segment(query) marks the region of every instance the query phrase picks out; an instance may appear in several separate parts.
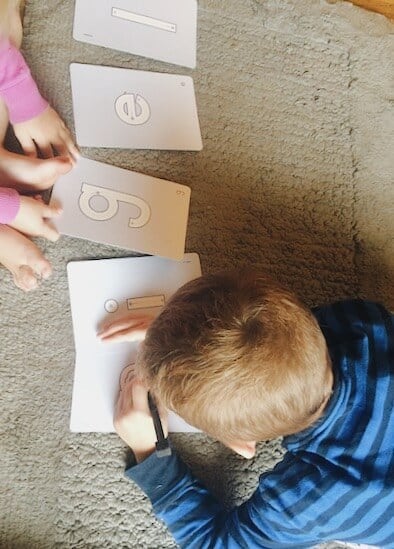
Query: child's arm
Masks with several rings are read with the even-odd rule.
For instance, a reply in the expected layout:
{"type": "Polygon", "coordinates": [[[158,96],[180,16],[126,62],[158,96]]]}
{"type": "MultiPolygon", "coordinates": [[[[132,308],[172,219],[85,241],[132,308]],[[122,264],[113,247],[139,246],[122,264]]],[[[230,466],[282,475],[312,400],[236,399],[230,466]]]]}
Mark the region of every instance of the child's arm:
{"type": "Polygon", "coordinates": [[[12,188],[8,188],[0,187],[0,224],[8,224],[14,220],[19,210],[20,206],[20,198],[19,194],[16,190],[12,188]]]}
{"type": "Polygon", "coordinates": [[[317,456],[314,463],[307,452],[305,460],[290,453],[271,471],[261,476],[258,488],[248,502],[228,512],[195,477],[173,450],[171,456],[158,457],[154,449],[155,436],[152,422],[147,421],[147,403],[141,416],[142,394],[135,409],[131,399],[124,395],[126,408],[118,408],[118,413],[124,411],[127,415],[115,418],[115,426],[118,433],[129,446],[137,451],[137,465],[126,470],[126,476],[137,483],[150,499],[156,516],[163,520],[179,545],[187,549],[215,548],[225,549],[251,548],[280,549],[287,548],[306,549],[324,541],[334,540],[368,542],[374,545],[392,546],[376,543],[376,539],[394,542],[394,516],[389,508],[393,501],[392,491],[369,490],[346,470],[339,471],[324,458],[317,456]],[[380,515],[386,527],[381,526],[380,515]],[[375,509],[371,516],[370,509],[375,509]]]}
{"type": "Polygon", "coordinates": [[[249,547],[266,547],[256,541],[261,537],[251,536],[246,532],[250,527],[257,528],[249,520],[240,528],[239,520],[233,523],[232,513],[227,513],[220,504],[208,491],[204,486],[193,477],[190,471],[174,451],[167,457],[157,457],[155,450],[156,437],[147,399],[148,391],[139,381],[131,380],[129,384],[122,388],[118,400],[114,423],[117,433],[134,452],[138,465],[127,470],[126,476],[135,481],[150,498],[156,515],[166,523],[178,544],[188,549],[199,549],[203,547],[224,547],[228,548],[249,547]]]}
{"type": "Polygon", "coordinates": [[[26,63],[20,51],[7,40],[1,40],[0,45],[0,94],[7,106],[9,118],[11,124],[17,124],[38,116],[48,107],[48,103],[41,95],[26,63]]]}
{"type": "MultiPolygon", "coordinates": [[[[152,417],[149,409],[148,400],[148,392],[144,384],[137,379],[128,377],[126,383],[121,388],[117,403],[114,424],[116,430],[119,435],[128,445],[132,449],[137,462],[139,463],[151,455],[155,450],[156,435],[154,430],[152,417]]],[[[160,410],[160,414],[162,421],[162,427],[167,437],[167,415],[165,411],[160,410]]]]}
{"type": "Polygon", "coordinates": [[[25,153],[31,156],[37,156],[37,148],[43,157],[53,157],[53,149],[59,154],[77,158],[79,154],[70,133],[56,112],[49,106],[47,101],[42,97],[21,52],[6,40],[1,40],[0,45],[0,94],[7,106],[10,121],[25,153]]]}
{"type": "Polygon", "coordinates": [[[34,197],[20,196],[16,189],[0,187],[0,224],[9,226],[26,235],[33,236],[39,236],[55,242],[59,237],[59,233],[55,228],[51,226],[49,220],[60,215],[61,209],[54,206],[49,206],[44,203],[40,195],[34,197]]]}
{"type": "Polygon", "coordinates": [[[130,316],[123,317],[113,322],[102,325],[100,330],[97,335],[104,342],[112,343],[119,342],[134,342],[141,341],[145,338],[146,332],[153,320],[154,317],[129,315],[130,316]]]}
{"type": "MultiPolygon", "coordinates": [[[[170,457],[158,457],[154,451],[142,462],[126,470],[126,476],[138,484],[151,501],[155,515],[165,523],[179,546],[186,549],[199,549],[203,548],[222,549],[256,548],[269,549],[306,549],[326,540],[341,539],[344,532],[330,525],[328,517],[326,523],[320,520],[321,506],[312,504],[321,496],[319,489],[304,494],[309,504],[308,514],[293,514],[293,508],[287,509],[284,504],[287,487],[285,481],[289,478],[287,467],[292,471],[292,459],[282,462],[273,472],[269,473],[270,481],[265,489],[265,480],[260,480],[260,485],[250,500],[228,512],[200,481],[195,478],[190,470],[173,449],[170,457]]],[[[295,497],[300,497],[300,491],[296,484],[292,490],[295,497]]],[[[322,484],[334,482],[328,475],[322,484]]],[[[335,520],[335,509],[328,514],[335,520]]],[[[297,480],[302,481],[302,470],[297,480]]]]}

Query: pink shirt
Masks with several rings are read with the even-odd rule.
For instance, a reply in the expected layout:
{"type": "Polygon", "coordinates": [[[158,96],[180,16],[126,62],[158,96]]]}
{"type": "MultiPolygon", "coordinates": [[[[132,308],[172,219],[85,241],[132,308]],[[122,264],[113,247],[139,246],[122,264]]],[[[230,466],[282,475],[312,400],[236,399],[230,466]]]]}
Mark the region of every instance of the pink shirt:
{"type": "Polygon", "coordinates": [[[0,224],[8,224],[12,222],[15,218],[19,210],[20,206],[20,198],[19,194],[15,189],[11,188],[0,187],[0,224]]]}
{"type": "Polygon", "coordinates": [[[39,115],[47,108],[48,104],[46,100],[40,95],[37,86],[25,61],[20,51],[16,48],[6,39],[0,39],[0,95],[6,104],[9,115],[9,119],[12,124],[23,122],[31,119],[39,115]]]}

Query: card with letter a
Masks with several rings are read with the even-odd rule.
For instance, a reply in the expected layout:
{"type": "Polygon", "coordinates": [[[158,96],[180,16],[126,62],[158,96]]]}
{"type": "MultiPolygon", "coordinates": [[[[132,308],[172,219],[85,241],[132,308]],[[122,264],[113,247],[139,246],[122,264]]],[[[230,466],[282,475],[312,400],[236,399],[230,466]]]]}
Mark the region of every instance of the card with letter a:
{"type": "Polygon", "coordinates": [[[76,40],[167,62],[192,68],[196,67],[197,0],[76,0],[73,35],[76,40]]]}
{"type": "Polygon", "coordinates": [[[80,146],[118,148],[170,150],[202,150],[202,143],[193,82],[192,78],[185,76],[73,63],[70,67],[74,115],[77,142],[80,146]]]}
{"type": "MultiPolygon", "coordinates": [[[[103,323],[128,316],[157,316],[173,293],[187,282],[200,276],[201,270],[198,254],[185,254],[181,261],[176,261],[154,257],[134,257],[70,262],[67,267],[76,356],[70,426],[72,432],[114,432],[113,420],[115,405],[121,382],[120,377],[123,370],[135,362],[137,343],[104,343],[96,336],[103,323]]],[[[169,430],[173,432],[196,431],[175,414],[169,413],[169,430]]]]}
{"type": "Polygon", "coordinates": [[[80,158],[73,170],[58,179],[52,192],[51,201],[63,207],[63,213],[55,222],[57,229],[62,234],[117,246],[143,253],[176,259],[182,259],[184,252],[190,197],[190,187],[119,168],[84,158],[80,158]]]}

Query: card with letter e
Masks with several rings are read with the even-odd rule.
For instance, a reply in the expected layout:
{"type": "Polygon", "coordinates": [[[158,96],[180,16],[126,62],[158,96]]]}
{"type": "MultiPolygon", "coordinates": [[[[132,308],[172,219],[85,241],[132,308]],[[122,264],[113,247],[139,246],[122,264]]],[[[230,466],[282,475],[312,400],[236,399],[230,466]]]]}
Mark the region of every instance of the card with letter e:
{"type": "Polygon", "coordinates": [[[190,187],[119,168],[84,158],[80,158],[72,171],[59,178],[53,189],[51,201],[63,207],[63,214],[56,220],[55,224],[60,233],[76,237],[121,247],[138,252],[180,260],[184,253],[190,197],[190,187]]]}
{"type": "Polygon", "coordinates": [[[73,35],[76,40],[150,58],[191,68],[195,68],[196,62],[197,0],[76,0],[73,35]]]}
{"type": "Polygon", "coordinates": [[[185,76],[73,63],[70,67],[74,115],[75,126],[77,141],[80,146],[139,149],[176,150],[202,150],[202,143],[193,82],[192,78],[185,76]]]}
{"type": "MultiPolygon", "coordinates": [[[[134,363],[138,344],[129,342],[115,343],[103,343],[96,335],[103,324],[130,316],[145,316],[156,317],[175,291],[189,281],[202,275],[198,254],[185,254],[181,261],[176,261],[154,257],[132,257],[69,262],[67,268],[76,356],[71,412],[70,429],[74,432],[114,432],[113,420],[115,405],[121,382],[120,376],[123,370],[134,363]]],[[[173,432],[196,431],[176,414],[169,412],[169,430],[173,432]]]]}

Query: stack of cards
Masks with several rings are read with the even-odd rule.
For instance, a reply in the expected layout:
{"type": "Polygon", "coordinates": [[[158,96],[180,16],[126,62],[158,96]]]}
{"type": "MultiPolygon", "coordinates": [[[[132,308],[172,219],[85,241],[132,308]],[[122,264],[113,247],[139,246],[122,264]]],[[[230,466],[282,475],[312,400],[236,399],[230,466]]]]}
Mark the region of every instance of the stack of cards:
{"type": "MultiPolygon", "coordinates": [[[[77,141],[80,146],[173,150],[201,150],[202,144],[192,78],[184,76],[88,65],[72,64],[71,69],[71,80],[77,141]]],[[[89,0],[76,0],[74,27],[74,39],[193,68],[196,64],[197,0],[97,0],[93,3],[89,0]]]]}
{"type": "MultiPolygon", "coordinates": [[[[54,187],[50,202],[63,207],[63,215],[55,222],[60,233],[104,243],[159,257],[128,258],[75,262],[68,264],[68,275],[76,351],[76,360],[70,430],[112,432],[114,407],[119,388],[119,373],[134,360],[136,349],[132,344],[103,344],[96,336],[99,326],[106,317],[114,319],[127,313],[157,315],[171,294],[185,283],[202,274],[197,254],[184,254],[191,189],[183,185],[122,169],[81,157],[72,171],[59,179],[54,187]]],[[[70,69],[76,136],[79,146],[135,149],[197,151],[202,150],[202,143],[193,80],[188,76],[73,63],[70,69]]],[[[90,0],[75,0],[74,39],[192,68],[196,65],[197,0],[90,0]]],[[[169,427],[173,432],[195,430],[174,414],[170,414],[169,427]]]]}
{"type": "MultiPolygon", "coordinates": [[[[197,151],[203,149],[192,77],[74,63],[70,67],[76,138],[80,146],[136,149],[197,151]]],[[[180,260],[184,252],[190,196],[190,190],[185,186],[131,172],[81,158],[72,172],[60,178],[55,185],[51,201],[63,207],[63,216],[55,223],[60,233],[123,247],[135,251],[180,260]]],[[[74,39],[191,67],[196,65],[197,0],[116,0],[96,0],[94,7],[89,0],[75,0],[74,39]]]]}

